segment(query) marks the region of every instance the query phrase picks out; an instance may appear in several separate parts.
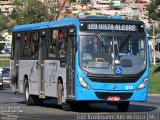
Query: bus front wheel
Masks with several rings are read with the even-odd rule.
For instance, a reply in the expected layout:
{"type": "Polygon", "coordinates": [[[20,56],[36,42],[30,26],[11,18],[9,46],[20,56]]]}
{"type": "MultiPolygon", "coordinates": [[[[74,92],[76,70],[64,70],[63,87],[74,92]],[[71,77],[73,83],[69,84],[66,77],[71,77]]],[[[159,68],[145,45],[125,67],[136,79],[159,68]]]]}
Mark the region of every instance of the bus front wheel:
{"type": "Polygon", "coordinates": [[[129,102],[122,102],[117,104],[118,111],[123,112],[129,111],[128,110],[129,106],[129,102]]]}
{"type": "Polygon", "coordinates": [[[61,80],[58,80],[57,89],[58,102],[59,103],[57,104],[62,106],[62,110],[66,111],[70,111],[72,108],[71,107],[71,103],[67,101],[65,101],[64,95],[64,91],[63,84],[61,80]]]}
{"type": "Polygon", "coordinates": [[[73,104],[69,102],[65,102],[67,103],[63,103],[62,106],[62,110],[66,111],[70,111],[70,110],[74,109],[74,104],[73,104]]]}

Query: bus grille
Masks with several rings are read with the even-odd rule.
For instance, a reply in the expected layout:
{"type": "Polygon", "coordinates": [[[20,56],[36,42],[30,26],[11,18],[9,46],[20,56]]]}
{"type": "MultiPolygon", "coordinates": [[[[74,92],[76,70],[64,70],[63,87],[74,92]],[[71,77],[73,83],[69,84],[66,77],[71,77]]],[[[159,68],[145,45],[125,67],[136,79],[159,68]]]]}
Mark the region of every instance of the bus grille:
{"type": "Polygon", "coordinates": [[[118,77],[120,78],[112,77],[89,77],[90,80],[94,82],[98,82],[109,83],[132,83],[137,82],[139,78],[137,77],[118,77]]]}
{"type": "Polygon", "coordinates": [[[106,99],[107,101],[108,96],[119,96],[121,100],[126,100],[130,98],[133,94],[132,92],[124,93],[116,93],[102,92],[95,92],[96,96],[100,99],[106,99]]]}

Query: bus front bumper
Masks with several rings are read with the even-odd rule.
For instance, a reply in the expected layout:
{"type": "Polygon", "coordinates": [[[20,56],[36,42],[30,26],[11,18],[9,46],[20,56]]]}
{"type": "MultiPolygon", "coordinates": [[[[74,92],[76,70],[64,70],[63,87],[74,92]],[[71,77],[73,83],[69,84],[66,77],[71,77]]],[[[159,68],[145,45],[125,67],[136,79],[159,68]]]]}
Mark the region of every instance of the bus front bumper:
{"type": "Polygon", "coordinates": [[[147,87],[144,88],[139,90],[135,89],[137,90],[127,91],[111,91],[99,90],[87,89],[80,87],[82,86],[77,86],[76,93],[76,100],[81,101],[106,101],[107,103],[109,97],[118,97],[121,99],[118,101],[128,101],[135,102],[142,101],[142,102],[147,100],[147,97],[148,91],[147,87]]]}

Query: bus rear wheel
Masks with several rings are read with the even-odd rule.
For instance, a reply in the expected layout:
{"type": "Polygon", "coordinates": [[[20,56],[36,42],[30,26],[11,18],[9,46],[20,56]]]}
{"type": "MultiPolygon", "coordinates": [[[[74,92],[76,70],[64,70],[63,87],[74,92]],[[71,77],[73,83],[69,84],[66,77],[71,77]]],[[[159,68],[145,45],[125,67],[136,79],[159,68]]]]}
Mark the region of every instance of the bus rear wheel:
{"type": "Polygon", "coordinates": [[[127,112],[129,107],[129,102],[121,102],[117,104],[118,111],[123,112],[127,112]]]}
{"type": "Polygon", "coordinates": [[[34,99],[33,98],[29,93],[29,85],[27,80],[25,80],[25,82],[24,87],[25,85],[24,89],[25,101],[25,103],[28,105],[33,105],[34,103],[34,99]]]}
{"type": "Polygon", "coordinates": [[[40,99],[38,96],[34,95],[30,95],[29,92],[29,85],[27,80],[25,80],[25,86],[24,90],[25,98],[25,103],[28,105],[42,105],[44,100],[45,99],[40,99]]]}

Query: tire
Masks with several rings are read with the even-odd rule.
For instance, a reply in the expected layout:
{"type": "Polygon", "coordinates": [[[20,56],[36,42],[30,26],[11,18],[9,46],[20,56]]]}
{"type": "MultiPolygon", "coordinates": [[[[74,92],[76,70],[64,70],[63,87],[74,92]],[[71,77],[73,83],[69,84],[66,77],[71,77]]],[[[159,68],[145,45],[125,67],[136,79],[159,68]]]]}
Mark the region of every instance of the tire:
{"type": "Polygon", "coordinates": [[[27,80],[25,80],[25,86],[24,91],[25,99],[25,103],[28,105],[42,105],[44,100],[45,99],[40,99],[39,96],[34,95],[30,95],[29,92],[29,85],[27,80]]]}
{"type": "Polygon", "coordinates": [[[67,103],[63,103],[62,106],[62,110],[66,111],[70,111],[74,109],[74,105],[69,102],[65,102],[67,103]]]}
{"type": "Polygon", "coordinates": [[[123,103],[118,103],[117,105],[118,111],[123,112],[127,112],[129,107],[129,102],[121,102],[123,103]]]}
{"type": "Polygon", "coordinates": [[[27,105],[34,105],[34,101],[35,102],[33,98],[29,93],[29,85],[27,80],[25,80],[24,88],[25,102],[27,105]]]}
{"type": "Polygon", "coordinates": [[[69,102],[65,101],[64,96],[64,91],[63,84],[60,79],[59,81],[58,79],[57,90],[58,102],[59,103],[57,104],[62,106],[62,110],[67,111],[68,111],[72,110],[72,106],[74,106],[69,102]]]}
{"type": "Polygon", "coordinates": [[[58,79],[57,89],[58,103],[58,105],[61,105],[65,103],[64,100],[64,90],[62,82],[59,80],[58,79]]]}

